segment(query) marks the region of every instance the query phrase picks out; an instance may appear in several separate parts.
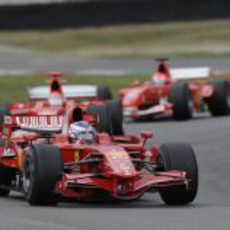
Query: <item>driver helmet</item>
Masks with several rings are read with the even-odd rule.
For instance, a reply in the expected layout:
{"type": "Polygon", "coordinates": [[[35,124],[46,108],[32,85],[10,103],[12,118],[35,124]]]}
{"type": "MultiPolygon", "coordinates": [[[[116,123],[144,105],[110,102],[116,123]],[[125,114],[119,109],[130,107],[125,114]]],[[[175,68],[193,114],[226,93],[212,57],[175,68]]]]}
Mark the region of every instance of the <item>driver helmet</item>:
{"type": "Polygon", "coordinates": [[[152,78],[152,82],[157,86],[164,86],[167,82],[167,76],[166,78],[165,74],[159,73],[155,74],[154,74],[152,78]]]}
{"type": "Polygon", "coordinates": [[[94,127],[92,125],[85,121],[78,121],[71,124],[68,132],[69,132],[71,142],[75,142],[78,141],[83,144],[91,144],[95,143],[96,137],[96,131],[94,127]]]}

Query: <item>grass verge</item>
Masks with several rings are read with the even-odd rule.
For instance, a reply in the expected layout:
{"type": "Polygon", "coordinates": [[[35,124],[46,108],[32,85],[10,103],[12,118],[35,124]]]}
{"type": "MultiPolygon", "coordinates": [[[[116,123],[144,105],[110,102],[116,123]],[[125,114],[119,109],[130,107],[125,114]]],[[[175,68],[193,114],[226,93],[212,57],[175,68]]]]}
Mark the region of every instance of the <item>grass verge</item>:
{"type": "MultiPolygon", "coordinates": [[[[36,74],[38,75],[22,76],[1,76],[0,79],[1,90],[0,91],[0,104],[3,105],[7,103],[14,102],[21,102],[27,100],[27,89],[34,86],[43,85],[47,82],[47,77],[36,74]]],[[[104,85],[109,86],[115,98],[118,94],[118,91],[122,88],[128,85],[136,80],[144,81],[148,81],[151,77],[146,75],[141,75],[111,76],[98,76],[92,75],[94,76],[68,76],[66,80],[70,84],[87,84],[104,85]]],[[[230,75],[223,76],[213,76],[212,79],[226,79],[230,80],[230,75]]]]}
{"type": "MultiPolygon", "coordinates": [[[[1,90],[0,91],[0,104],[4,105],[4,104],[12,102],[19,102],[27,100],[27,88],[39,85],[43,85],[47,81],[47,77],[42,76],[38,75],[32,75],[30,76],[1,76],[0,79],[1,90]]],[[[102,85],[106,85],[110,87],[114,96],[118,96],[117,95],[118,90],[125,86],[126,86],[136,79],[147,80],[150,78],[147,76],[68,76],[67,82],[71,84],[89,84],[102,85]]]]}
{"type": "Polygon", "coordinates": [[[92,28],[69,29],[46,31],[0,31],[0,44],[15,47],[27,48],[41,51],[70,54],[78,56],[91,57],[122,58],[133,57],[156,57],[160,56],[177,57],[211,57],[230,56],[230,19],[225,20],[215,20],[203,21],[183,22],[163,23],[123,26],[115,26],[92,28]]]}

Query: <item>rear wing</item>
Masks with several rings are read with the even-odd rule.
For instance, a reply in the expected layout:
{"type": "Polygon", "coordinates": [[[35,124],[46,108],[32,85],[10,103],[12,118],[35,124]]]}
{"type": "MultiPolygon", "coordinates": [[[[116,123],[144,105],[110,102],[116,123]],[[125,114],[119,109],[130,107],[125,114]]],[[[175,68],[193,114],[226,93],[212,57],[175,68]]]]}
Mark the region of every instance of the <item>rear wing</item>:
{"type": "Polygon", "coordinates": [[[171,76],[173,80],[191,80],[208,79],[211,75],[211,69],[208,67],[196,67],[194,68],[185,68],[171,69],[170,72],[171,76]]]}
{"type": "Polygon", "coordinates": [[[5,116],[4,119],[3,129],[5,125],[6,126],[10,127],[13,129],[18,129],[27,131],[32,132],[48,134],[56,133],[60,133],[62,129],[63,116],[57,116],[49,115],[45,116],[41,115],[43,116],[5,116]]]}
{"type": "MultiPolygon", "coordinates": [[[[67,99],[79,99],[92,98],[96,98],[98,95],[97,90],[97,86],[91,85],[63,85],[62,88],[64,97],[67,99]]],[[[30,100],[45,100],[49,97],[50,93],[50,87],[48,86],[40,86],[36,87],[30,88],[28,90],[28,95],[30,100]]]]}

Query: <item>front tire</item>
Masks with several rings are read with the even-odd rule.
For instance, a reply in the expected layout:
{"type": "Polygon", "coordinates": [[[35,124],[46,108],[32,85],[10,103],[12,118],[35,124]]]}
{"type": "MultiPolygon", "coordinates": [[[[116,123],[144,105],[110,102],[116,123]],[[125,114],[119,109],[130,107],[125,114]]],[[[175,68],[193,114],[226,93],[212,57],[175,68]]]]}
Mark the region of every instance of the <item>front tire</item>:
{"type": "Polygon", "coordinates": [[[57,204],[58,200],[53,191],[57,182],[60,178],[61,173],[63,170],[63,166],[60,152],[58,148],[54,146],[43,144],[33,144],[25,158],[24,164],[23,177],[23,185],[25,197],[30,205],[53,205],[57,204]]]}
{"type": "Polygon", "coordinates": [[[170,90],[169,97],[169,103],[170,101],[173,105],[173,115],[176,120],[187,120],[192,118],[193,114],[193,99],[188,86],[186,83],[179,83],[174,85],[173,85],[170,90]]]}
{"type": "Polygon", "coordinates": [[[163,144],[160,148],[160,159],[161,163],[163,163],[165,171],[172,170],[177,170],[186,172],[186,176],[188,181],[188,188],[185,186],[175,186],[171,187],[163,188],[159,190],[161,198],[166,204],[171,205],[185,205],[192,202],[195,198],[197,194],[198,186],[198,168],[196,158],[193,150],[191,146],[187,144],[181,143],[171,143],[167,144],[163,144]]]}

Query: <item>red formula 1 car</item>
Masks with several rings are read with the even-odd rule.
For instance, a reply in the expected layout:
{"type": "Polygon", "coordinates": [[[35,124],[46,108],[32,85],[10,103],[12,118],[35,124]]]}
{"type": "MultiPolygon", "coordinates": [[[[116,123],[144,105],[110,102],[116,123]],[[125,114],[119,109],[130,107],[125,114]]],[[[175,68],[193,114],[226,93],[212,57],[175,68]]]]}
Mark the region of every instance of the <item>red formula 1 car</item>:
{"type": "MultiPolygon", "coordinates": [[[[147,139],[152,137],[152,132],[144,131],[140,133],[141,137],[133,136],[111,136],[104,132],[100,133],[95,133],[95,140],[91,143],[71,141],[68,131],[69,124],[76,118],[71,112],[63,118],[63,124],[60,128],[58,122],[58,117],[54,116],[6,117],[2,130],[3,135],[0,140],[0,196],[6,196],[13,190],[23,192],[27,201],[32,205],[53,205],[58,203],[63,198],[67,198],[88,201],[112,199],[125,200],[133,200],[138,199],[146,192],[159,192],[164,202],[170,205],[184,205],[192,202],[196,197],[198,186],[198,172],[196,160],[193,150],[188,144],[164,144],[159,148],[154,145],[148,150],[145,145],[147,139]]],[[[82,113],[78,119],[86,119],[93,122],[93,116],[82,111],[82,113]]]]}
{"type": "Polygon", "coordinates": [[[121,101],[116,99],[112,100],[112,96],[109,89],[103,86],[85,85],[62,85],[60,79],[63,74],[62,72],[51,72],[47,75],[51,77],[51,79],[48,86],[40,86],[29,89],[29,101],[24,103],[19,103],[9,104],[5,107],[0,107],[0,124],[2,124],[4,119],[4,115],[34,115],[56,115],[63,116],[69,108],[78,105],[82,110],[90,112],[97,114],[100,114],[101,121],[100,122],[99,131],[105,131],[111,134],[118,135],[123,134],[123,128],[122,124],[123,116],[121,101]]]}
{"type": "Polygon", "coordinates": [[[210,76],[210,68],[196,68],[178,69],[170,70],[163,58],[160,62],[158,69],[152,76],[152,81],[143,83],[139,82],[135,82],[129,86],[120,91],[120,95],[123,105],[124,116],[135,119],[152,119],[153,117],[165,115],[172,116],[178,120],[190,119],[194,113],[205,111],[209,111],[214,116],[219,116],[228,115],[230,111],[230,93],[228,81],[222,80],[216,81],[212,81],[207,78],[210,76]]]}

